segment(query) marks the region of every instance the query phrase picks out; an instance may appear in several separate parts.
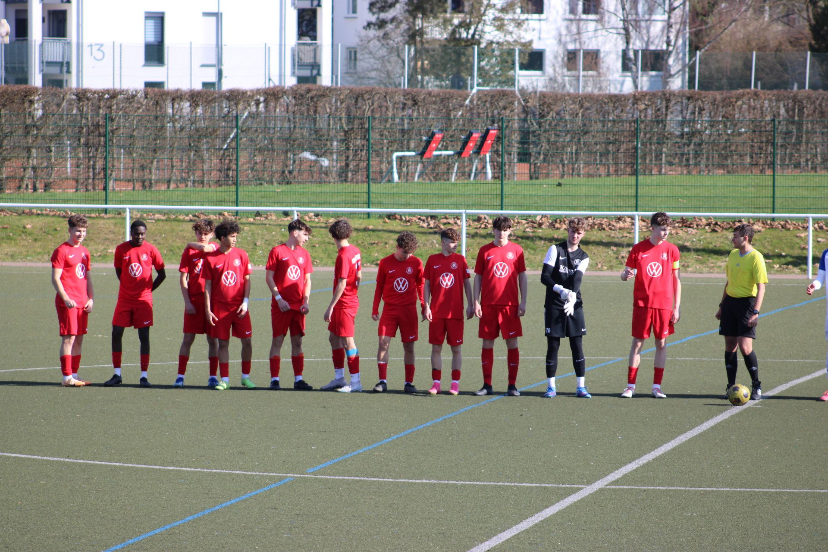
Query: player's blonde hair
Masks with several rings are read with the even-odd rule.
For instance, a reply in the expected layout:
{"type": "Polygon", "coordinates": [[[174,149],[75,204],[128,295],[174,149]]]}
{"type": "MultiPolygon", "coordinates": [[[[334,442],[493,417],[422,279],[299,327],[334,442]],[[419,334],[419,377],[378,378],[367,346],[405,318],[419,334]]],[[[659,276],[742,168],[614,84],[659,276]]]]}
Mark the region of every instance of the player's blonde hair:
{"type": "Polygon", "coordinates": [[[588,223],[585,218],[579,217],[574,217],[569,219],[568,224],[568,229],[574,229],[577,231],[581,231],[586,232],[588,229],[588,223]]]}

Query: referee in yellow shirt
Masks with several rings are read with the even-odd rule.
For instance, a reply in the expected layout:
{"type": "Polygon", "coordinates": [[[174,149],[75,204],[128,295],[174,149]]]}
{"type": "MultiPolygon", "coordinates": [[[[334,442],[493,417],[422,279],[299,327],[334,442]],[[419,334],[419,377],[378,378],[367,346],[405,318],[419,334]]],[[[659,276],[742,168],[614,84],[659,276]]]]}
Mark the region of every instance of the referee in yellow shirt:
{"type": "Polygon", "coordinates": [[[756,336],[756,329],[765,291],[765,285],[768,281],[764,256],[752,246],[754,231],[752,225],[742,224],[734,228],[732,242],[735,248],[728,257],[726,268],[727,282],[716,317],[720,322],[719,334],[725,337],[725,363],[728,381],[727,390],[735,384],[738,365],[737,346],[741,352],[752,381],[751,399],[758,400],[762,398],[761,383],[759,379],[757,358],[753,348],[753,341],[756,336]]]}

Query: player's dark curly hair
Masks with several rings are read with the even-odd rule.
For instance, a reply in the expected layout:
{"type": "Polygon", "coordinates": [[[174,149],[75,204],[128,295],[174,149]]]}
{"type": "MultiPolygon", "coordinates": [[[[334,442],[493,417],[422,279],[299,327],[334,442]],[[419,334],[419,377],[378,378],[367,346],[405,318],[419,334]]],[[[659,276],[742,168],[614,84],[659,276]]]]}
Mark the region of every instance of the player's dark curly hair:
{"type": "Polygon", "coordinates": [[[214,232],[215,228],[215,224],[211,220],[207,219],[199,219],[192,225],[192,229],[197,233],[210,233],[214,232]]]}
{"type": "Polygon", "coordinates": [[[237,221],[233,219],[224,219],[221,223],[216,226],[215,230],[215,234],[216,238],[220,240],[224,237],[232,234],[236,234],[240,233],[240,228],[237,221]]]}
{"type": "Polygon", "coordinates": [[[85,216],[77,214],[68,217],[67,221],[69,229],[78,228],[88,228],[88,222],[85,216]]]}
{"type": "Polygon", "coordinates": [[[348,219],[343,218],[337,220],[330,226],[328,230],[332,237],[337,240],[343,240],[347,239],[352,235],[353,231],[348,219]]]}
{"type": "Polygon", "coordinates": [[[513,224],[512,225],[512,220],[508,217],[504,216],[500,216],[495,218],[492,224],[493,228],[501,231],[511,229],[513,224]]]}
{"type": "Polygon", "coordinates": [[[752,240],[755,234],[754,228],[749,224],[742,224],[734,228],[733,232],[738,234],[743,237],[747,238],[748,242],[752,244],[752,240]]]}
{"type": "Polygon", "coordinates": [[[588,224],[587,220],[581,217],[574,217],[568,220],[568,229],[574,229],[577,231],[581,231],[586,232],[588,228],[588,224]]]}
{"type": "Polygon", "coordinates": [[[397,246],[409,254],[412,254],[417,250],[418,244],[416,236],[410,232],[403,232],[398,235],[396,242],[397,246]]]}
{"type": "Polygon", "coordinates": [[[650,222],[651,222],[651,226],[659,225],[657,226],[665,226],[669,227],[671,224],[671,218],[667,213],[663,212],[657,212],[652,215],[650,222]]]}
{"type": "Polygon", "coordinates": [[[460,242],[461,237],[458,231],[453,228],[448,228],[440,231],[440,236],[441,240],[445,239],[449,239],[453,242],[460,242]]]}
{"type": "Polygon", "coordinates": [[[302,230],[306,231],[309,235],[312,234],[312,229],[302,220],[297,218],[289,223],[287,227],[288,232],[290,233],[296,230],[302,230]]]}
{"type": "Polygon", "coordinates": [[[142,227],[146,229],[147,227],[146,223],[143,220],[137,219],[131,223],[130,228],[130,232],[134,231],[137,228],[142,227]]]}

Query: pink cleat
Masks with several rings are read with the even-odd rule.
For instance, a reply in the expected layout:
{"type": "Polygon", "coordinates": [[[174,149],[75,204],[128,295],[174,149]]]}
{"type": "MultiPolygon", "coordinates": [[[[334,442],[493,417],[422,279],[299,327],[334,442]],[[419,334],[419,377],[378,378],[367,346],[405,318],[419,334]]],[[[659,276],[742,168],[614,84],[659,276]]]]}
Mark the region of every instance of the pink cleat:
{"type": "Polygon", "coordinates": [[[451,385],[449,393],[455,396],[459,394],[459,382],[452,382],[451,385]]]}
{"type": "Polygon", "coordinates": [[[817,400],[824,402],[828,402],[828,391],[827,391],[817,400]]]}
{"type": "Polygon", "coordinates": [[[432,386],[427,392],[431,395],[435,395],[439,394],[441,390],[441,386],[440,382],[434,382],[432,386]]]}

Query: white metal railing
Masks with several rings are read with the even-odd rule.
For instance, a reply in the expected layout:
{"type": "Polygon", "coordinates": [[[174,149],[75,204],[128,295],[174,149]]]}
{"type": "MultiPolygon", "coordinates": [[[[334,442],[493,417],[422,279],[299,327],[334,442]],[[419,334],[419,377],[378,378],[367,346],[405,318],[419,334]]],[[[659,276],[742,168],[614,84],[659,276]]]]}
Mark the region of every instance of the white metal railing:
{"type": "MultiPolygon", "coordinates": [[[[135,204],[111,204],[107,205],[27,203],[0,203],[0,208],[9,209],[26,209],[123,210],[125,214],[125,240],[130,238],[131,215],[133,211],[202,211],[271,212],[292,212],[294,219],[298,218],[300,212],[313,213],[405,214],[434,215],[459,215],[461,219],[461,253],[466,257],[468,216],[477,215],[497,216],[502,215],[514,216],[591,217],[613,217],[628,216],[634,218],[634,243],[640,242],[639,231],[640,218],[651,216],[651,211],[538,211],[516,210],[400,209],[363,208],[265,207],[141,205],[135,204]]],[[[698,217],[728,219],[804,219],[808,221],[807,244],[807,278],[813,278],[813,219],[828,219],[828,214],[777,213],[773,214],[759,213],[667,212],[672,217],[698,217]]]]}

